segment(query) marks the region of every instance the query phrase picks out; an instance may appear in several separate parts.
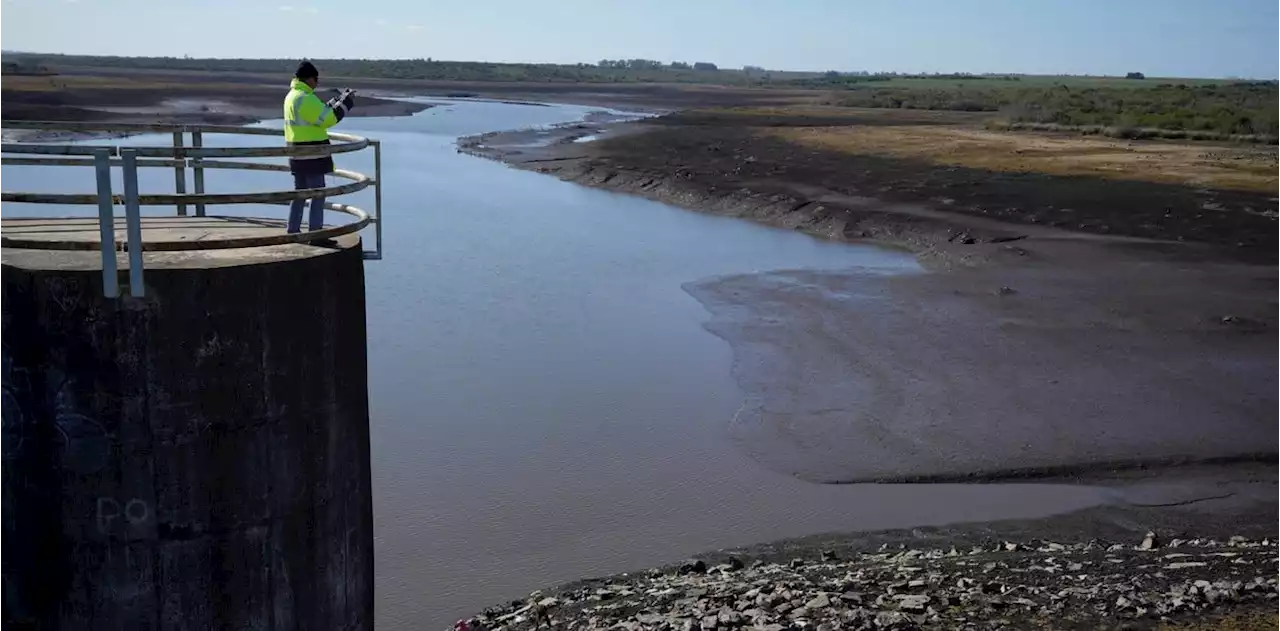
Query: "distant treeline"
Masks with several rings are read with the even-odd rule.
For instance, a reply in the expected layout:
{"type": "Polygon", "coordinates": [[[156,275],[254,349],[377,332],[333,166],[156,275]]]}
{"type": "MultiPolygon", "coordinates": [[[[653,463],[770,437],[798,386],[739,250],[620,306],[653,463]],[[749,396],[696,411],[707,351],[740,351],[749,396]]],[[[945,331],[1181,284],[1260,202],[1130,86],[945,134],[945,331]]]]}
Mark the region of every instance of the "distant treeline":
{"type": "Polygon", "coordinates": [[[55,75],[56,73],[43,65],[12,61],[5,61],[0,67],[0,72],[4,75],[27,76],[46,76],[55,75]]]}
{"type": "MultiPolygon", "coordinates": [[[[603,60],[594,64],[549,64],[449,61],[422,58],[416,59],[313,59],[322,73],[332,76],[409,80],[575,82],[606,83],[629,82],[678,82],[735,85],[759,85],[772,81],[812,77],[820,73],[784,72],[756,72],[737,70],[721,70],[712,62],[663,62],[639,59],[625,60],[603,60]]],[[[5,62],[14,61],[29,65],[125,68],[155,70],[236,72],[278,74],[291,74],[298,64],[298,59],[214,59],[179,57],[115,57],[14,53],[5,55],[5,62]]]]}

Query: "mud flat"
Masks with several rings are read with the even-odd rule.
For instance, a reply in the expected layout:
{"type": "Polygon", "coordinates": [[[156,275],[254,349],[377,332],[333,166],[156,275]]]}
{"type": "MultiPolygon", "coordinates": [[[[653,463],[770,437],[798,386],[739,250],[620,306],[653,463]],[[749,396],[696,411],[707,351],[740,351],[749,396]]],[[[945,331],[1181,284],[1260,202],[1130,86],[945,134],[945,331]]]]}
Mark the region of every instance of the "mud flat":
{"type": "MultiPolygon", "coordinates": [[[[1061,136],[991,136],[967,119],[940,113],[784,112],[687,112],[652,120],[559,129],[533,143],[516,133],[460,139],[459,150],[584,184],[842,240],[876,242],[912,250],[929,272],[879,276],[859,270],[765,272],[707,279],[685,286],[709,311],[707,327],[734,349],[733,373],[746,398],[728,431],[759,464],[816,483],[1071,480],[1117,488],[1119,506],[1018,525],[1021,534],[1052,533],[1063,543],[1025,542],[984,548],[982,568],[1000,567],[1020,551],[1091,553],[1114,574],[1093,577],[1085,601],[1099,603],[1081,624],[1158,624],[1163,620],[1198,619],[1216,606],[1183,608],[1189,588],[1235,590],[1237,577],[1208,563],[1173,567],[1208,572],[1183,581],[1150,558],[1130,554],[1148,526],[1169,536],[1225,537],[1202,551],[1170,551],[1164,565],[1203,562],[1180,554],[1217,555],[1232,526],[1251,530],[1274,564],[1277,405],[1276,205],[1272,148],[1065,141],[1061,136]],[[1202,513],[1216,502],[1235,501],[1221,522],[1202,513]],[[1062,159],[1020,161],[1031,144],[1062,159]],[[1130,539],[1100,547],[1087,541],[1105,533],[1130,539]],[[1159,585],[1137,577],[1163,571],[1159,585]]],[[[559,607],[568,628],[620,625],[627,628],[839,628],[990,627],[1023,623],[1067,627],[1051,604],[1028,597],[1021,614],[1003,605],[975,610],[954,587],[971,579],[944,569],[949,548],[912,552],[925,582],[914,590],[877,583],[869,596],[856,574],[893,584],[915,580],[873,556],[822,565],[841,578],[830,585],[800,565],[761,565],[739,582],[726,567],[703,585],[676,570],[607,578],[489,611],[482,624],[519,629],[545,607],[559,607]],[[753,601],[782,589],[792,613],[766,610],[753,601]]],[[[820,556],[817,545],[854,547],[879,537],[897,546],[922,537],[918,532],[834,536],[822,542],[786,542],[766,548],[820,556]]],[[[987,524],[944,530],[968,543],[1008,525],[987,524]]],[[[1065,584],[1044,587],[1058,605],[1077,592],[1065,584]]],[[[1272,594],[1216,603],[1274,603],[1272,594]]]]}

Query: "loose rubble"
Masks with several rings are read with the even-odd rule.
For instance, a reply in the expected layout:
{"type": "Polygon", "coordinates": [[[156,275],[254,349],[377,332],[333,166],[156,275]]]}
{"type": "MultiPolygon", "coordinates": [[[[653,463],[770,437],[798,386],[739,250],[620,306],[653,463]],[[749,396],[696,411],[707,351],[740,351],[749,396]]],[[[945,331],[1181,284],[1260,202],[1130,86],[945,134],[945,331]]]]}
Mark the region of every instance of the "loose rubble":
{"type": "Polygon", "coordinates": [[[475,631],[513,631],[539,628],[697,631],[883,629],[947,628],[970,629],[1090,627],[1101,625],[1138,628],[1205,615],[1230,606],[1254,605],[1275,610],[1277,598],[1277,548],[1275,540],[1161,539],[1151,532],[1140,541],[1126,544],[1097,541],[1069,544],[1046,541],[995,541],[976,547],[923,550],[884,546],[878,551],[858,554],[821,551],[818,558],[795,558],[784,562],[744,561],[734,556],[715,566],[696,560],[664,570],[583,581],[550,593],[533,592],[528,599],[489,609],[457,626],[475,631]]]}

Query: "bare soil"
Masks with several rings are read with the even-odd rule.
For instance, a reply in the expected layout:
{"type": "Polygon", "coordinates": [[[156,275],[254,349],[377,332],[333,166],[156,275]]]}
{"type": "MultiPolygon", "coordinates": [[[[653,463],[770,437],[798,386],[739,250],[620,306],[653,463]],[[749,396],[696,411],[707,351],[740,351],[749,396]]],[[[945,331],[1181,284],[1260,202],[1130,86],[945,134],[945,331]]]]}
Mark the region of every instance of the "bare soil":
{"type": "Polygon", "coordinates": [[[1130,141],[1093,137],[1002,132],[950,126],[903,125],[885,126],[857,126],[792,128],[773,132],[775,136],[817,149],[828,149],[852,155],[863,154],[923,160],[938,166],[960,166],[1002,173],[1036,173],[1177,184],[1190,187],[1274,193],[1277,186],[1277,154],[1274,147],[1130,141]]]}
{"type": "Polygon", "coordinates": [[[1113,141],[985,131],[963,116],[925,112],[850,111],[810,107],[767,110],[694,111],[618,126],[583,124],[564,128],[562,139],[545,148],[511,147],[504,133],[460,141],[460,148],[584,184],[633,193],[694,209],[741,217],[837,239],[875,241],[910,248],[934,274],[873,279],[858,271],[777,272],[708,279],[686,287],[712,314],[708,327],[735,350],[734,374],[747,396],[729,432],[759,462],[782,473],[822,482],[989,480],[1048,476],[1073,478],[1122,469],[1161,469],[1195,463],[1274,462],[1277,406],[1276,197],[1261,190],[1268,175],[1247,172],[1244,182],[1219,180],[1227,153],[1250,165],[1274,161],[1274,149],[1158,142],[1116,146],[1113,141]]]}
{"type": "MultiPolygon", "coordinates": [[[[288,80],[273,85],[215,81],[183,80],[179,77],[159,77],[131,74],[119,76],[88,76],[66,75],[40,76],[5,76],[0,94],[4,104],[3,116],[7,120],[26,120],[173,123],[244,124],[281,116],[281,103],[288,80]]],[[[407,115],[427,109],[430,105],[360,96],[352,116],[394,116],[407,115]]]]}
{"type": "Polygon", "coordinates": [[[965,216],[993,219],[1007,231],[1022,234],[1030,226],[1047,226],[1095,234],[1128,236],[1161,241],[1212,244],[1221,256],[1257,262],[1275,262],[1277,249],[1274,149],[1161,142],[1128,143],[1081,138],[1046,137],[1024,132],[995,133],[933,120],[908,125],[894,118],[867,125],[876,113],[859,113],[864,118],[851,125],[820,117],[812,127],[774,119],[769,126],[743,125],[737,114],[725,122],[700,113],[658,119],[638,129],[596,142],[563,147],[548,156],[521,156],[514,161],[536,159],[530,166],[581,182],[614,180],[676,185],[683,193],[715,199],[730,197],[748,204],[782,202],[790,207],[767,221],[791,225],[840,223],[842,239],[895,231],[904,240],[942,226],[938,241],[952,237],[965,216]],[[886,204],[900,204],[904,213],[866,212],[869,205],[884,211],[886,204]],[[929,213],[938,221],[919,221],[929,213]],[[925,212],[907,212],[906,204],[925,212]]]}

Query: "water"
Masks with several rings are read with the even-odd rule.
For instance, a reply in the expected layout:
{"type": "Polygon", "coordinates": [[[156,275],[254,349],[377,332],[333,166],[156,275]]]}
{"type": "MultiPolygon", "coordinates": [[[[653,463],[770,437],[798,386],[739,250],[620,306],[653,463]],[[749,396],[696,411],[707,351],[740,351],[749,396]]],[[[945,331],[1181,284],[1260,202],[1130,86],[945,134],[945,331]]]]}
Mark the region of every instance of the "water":
{"type": "MultiPolygon", "coordinates": [[[[343,130],[382,139],[386,260],[367,265],[369,359],[377,567],[377,618],[382,629],[443,628],[459,616],[558,582],[675,561],[695,552],[817,533],[1047,515],[1099,503],[1101,495],[1091,488],[1026,485],[815,485],[769,471],[746,456],[726,433],[744,397],[730,376],[731,349],[701,327],[707,312],[680,286],[709,276],[780,269],[862,267],[875,272],[916,270],[915,261],[903,253],[818,240],[801,234],[672,208],[658,203],[586,188],[454,152],[457,135],[577,120],[592,108],[457,102],[405,119],[351,119],[343,130]]],[[[283,173],[211,172],[209,190],[265,190],[282,185],[283,173]]],[[[67,190],[70,185],[28,167],[4,167],[7,188],[67,190]]],[[[172,171],[146,172],[142,190],[172,190],[172,171]]],[[[368,157],[344,156],[339,166],[371,170],[368,157]]],[[[282,216],[283,208],[244,208],[247,214],[282,216]]],[[[167,138],[140,137],[130,143],[168,142],[167,138]]],[[[82,187],[92,191],[92,174],[86,170],[82,187]]],[[[369,195],[354,202],[368,209],[369,195]]]]}

